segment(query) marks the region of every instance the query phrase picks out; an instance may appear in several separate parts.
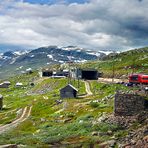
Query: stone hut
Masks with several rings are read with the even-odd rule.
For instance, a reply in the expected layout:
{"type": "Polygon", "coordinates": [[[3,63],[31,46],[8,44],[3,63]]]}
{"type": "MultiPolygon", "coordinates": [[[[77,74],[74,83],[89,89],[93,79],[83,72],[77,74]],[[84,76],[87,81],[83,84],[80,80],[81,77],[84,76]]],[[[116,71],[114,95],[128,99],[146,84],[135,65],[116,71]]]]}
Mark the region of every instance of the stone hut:
{"type": "Polygon", "coordinates": [[[70,84],[68,84],[68,85],[61,89],[60,90],[60,95],[61,99],[66,98],[76,98],[78,90],[76,88],[70,84]]]}
{"type": "Polygon", "coordinates": [[[145,101],[144,97],[136,94],[121,93],[117,92],[119,93],[116,93],[114,103],[114,113],[115,115],[124,116],[132,116],[137,114],[145,110],[145,101]]]}
{"type": "Polygon", "coordinates": [[[3,97],[0,93],[0,111],[2,109],[3,105],[3,97]]]}

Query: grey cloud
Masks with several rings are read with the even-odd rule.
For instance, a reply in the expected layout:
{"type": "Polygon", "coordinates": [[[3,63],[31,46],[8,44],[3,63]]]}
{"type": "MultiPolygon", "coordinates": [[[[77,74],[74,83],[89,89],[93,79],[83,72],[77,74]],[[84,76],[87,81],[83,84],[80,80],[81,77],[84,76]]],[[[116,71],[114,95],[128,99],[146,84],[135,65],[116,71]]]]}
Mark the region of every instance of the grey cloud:
{"type": "Polygon", "coordinates": [[[86,47],[97,50],[100,49],[125,49],[143,46],[147,46],[148,22],[148,16],[145,14],[148,14],[148,1],[144,0],[139,2],[138,0],[126,0],[122,1],[116,0],[92,0],[88,3],[82,4],[67,4],[41,5],[37,4],[35,5],[27,3],[17,1],[13,0],[14,1],[7,0],[7,4],[2,3],[0,11],[1,12],[0,19],[0,44],[11,44],[14,46],[20,46],[28,48],[35,48],[40,46],[53,45],[58,45],[62,46],[71,45],[77,45],[81,47],[86,47]]]}

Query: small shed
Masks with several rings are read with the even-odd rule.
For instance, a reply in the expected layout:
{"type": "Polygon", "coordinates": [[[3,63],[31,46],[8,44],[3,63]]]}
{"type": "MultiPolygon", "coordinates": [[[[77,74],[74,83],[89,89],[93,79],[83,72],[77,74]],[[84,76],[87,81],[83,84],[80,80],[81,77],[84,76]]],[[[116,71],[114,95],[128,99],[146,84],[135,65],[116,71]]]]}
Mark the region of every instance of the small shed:
{"type": "Polygon", "coordinates": [[[32,74],[33,73],[32,68],[28,68],[27,70],[26,68],[26,74],[32,74]]]}
{"type": "Polygon", "coordinates": [[[53,75],[56,76],[63,76],[68,77],[69,75],[69,71],[67,70],[61,70],[59,71],[53,72],[53,75]]]}
{"type": "Polygon", "coordinates": [[[4,82],[0,84],[0,88],[8,88],[11,83],[9,82],[11,81],[4,81],[4,82]]]}
{"type": "Polygon", "coordinates": [[[22,87],[24,85],[22,83],[18,82],[17,82],[15,86],[18,87],[22,87]]]}
{"type": "Polygon", "coordinates": [[[70,84],[68,84],[68,85],[61,89],[60,90],[60,96],[62,99],[65,98],[76,98],[77,97],[77,93],[78,91],[75,87],[70,84]]]}
{"type": "Polygon", "coordinates": [[[48,69],[42,69],[39,73],[40,77],[49,77],[53,75],[53,71],[52,71],[48,69]]]}
{"type": "Polygon", "coordinates": [[[3,83],[7,85],[11,85],[11,82],[9,81],[4,81],[3,83]]]}
{"type": "Polygon", "coordinates": [[[0,111],[2,109],[3,105],[3,97],[0,93],[0,111]]]}

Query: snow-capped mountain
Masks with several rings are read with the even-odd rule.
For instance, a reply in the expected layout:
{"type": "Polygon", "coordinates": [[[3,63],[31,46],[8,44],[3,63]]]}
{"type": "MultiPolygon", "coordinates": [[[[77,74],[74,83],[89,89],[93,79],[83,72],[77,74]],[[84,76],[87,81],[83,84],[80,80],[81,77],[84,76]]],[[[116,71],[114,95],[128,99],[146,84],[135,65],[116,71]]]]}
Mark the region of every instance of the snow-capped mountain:
{"type": "Polygon", "coordinates": [[[10,68],[17,71],[24,70],[29,67],[33,68],[31,69],[37,68],[48,65],[60,63],[64,63],[69,61],[78,62],[84,62],[90,60],[95,60],[100,58],[108,54],[110,52],[106,51],[98,51],[98,52],[81,48],[79,48],[75,46],[60,47],[54,46],[49,46],[47,47],[43,47],[36,49],[28,51],[19,51],[11,52],[13,51],[8,51],[4,53],[0,54],[0,73],[2,73],[5,71],[2,69],[10,69],[10,68]]]}

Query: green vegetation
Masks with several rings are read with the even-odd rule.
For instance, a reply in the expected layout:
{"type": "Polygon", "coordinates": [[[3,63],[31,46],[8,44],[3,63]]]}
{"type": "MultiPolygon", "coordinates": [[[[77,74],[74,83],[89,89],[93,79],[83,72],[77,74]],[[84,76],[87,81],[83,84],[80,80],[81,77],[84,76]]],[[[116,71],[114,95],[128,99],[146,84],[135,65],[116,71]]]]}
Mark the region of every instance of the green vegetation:
{"type": "MultiPolygon", "coordinates": [[[[0,124],[4,125],[12,122],[19,117],[19,111],[23,108],[27,106],[32,105],[33,106],[30,117],[15,128],[7,132],[0,135],[0,145],[3,144],[13,143],[27,145],[27,147],[77,147],[81,146],[86,147],[90,147],[92,144],[97,147],[97,144],[109,140],[111,140],[114,135],[117,138],[121,138],[127,135],[129,133],[117,125],[111,125],[105,122],[98,122],[98,119],[105,114],[107,115],[113,113],[113,101],[116,90],[124,90],[128,91],[132,89],[119,84],[110,84],[100,83],[97,81],[89,81],[90,88],[93,94],[92,96],[86,95],[85,87],[85,83],[82,81],[79,82],[79,90],[77,98],[65,99],[61,102],[57,104],[57,100],[60,100],[59,90],[67,84],[68,84],[68,79],[39,78],[37,72],[31,74],[25,74],[10,78],[11,85],[9,89],[0,89],[0,94],[4,95],[4,108],[0,112],[0,124]],[[16,82],[20,82],[24,84],[23,87],[15,87],[16,82]],[[99,137],[92,134],[94,133],[99,133],[99,137]],[[30,83],[34,83],[35,85],[31,87],[30,83]]],[[[131,66],[132,62],[131,58],[132,51],[127,54],[125,53],[119,54],[114,58],[116,59],[115,64],[117,75],[118,71],[120,76],[124,74],[131,72],[131,69],[126,70],[122,68],[126,66],[131,66]]],[[[111,57],[109,57],[105,60],[100,62],[96,61],[87,63],[80,66],[99,69],[104,72],[104,76],[109,76],[109,73],[111,73],[112,69],[111,65],[112,61],[111,57]]],[[[145,51],[139,56],[136,55],[132,57],[140,60],[134,62],[138,65],[144,65],[141,63],[146,63],[147,58],[143,58],[148,54],[145,51]]],[[[78,81],[74,80],[71,80],[71,84],[78,88],[78,81]]],[[[145,64],[145,68],[140,68],[138,69],[144,72],[147,72],[147,67],[145,64]]],[[[137,125],[135,122],[134,129],[137,125]]]]}
{"type": "Polygon", "coordinates": [[[103,58],[103,60],[99,61],[88,62],[84,64],[79,65],[79,67],[86,68],[93,68],[97,69],[102,72],[104,77],[112,77],[113,75],[113,70],[114,72],[114,76],[116,77],[120,77],[124,75],[123,79],[127,77],[129,74],[134,73],[143,73],[148,74],[148,47],[144,48],[143,48],[120,53],[118,54],[111,54],[106,57],[103,58]]]}
{"type": "MultiPolygon", "coordinates": [[[[116,125],[111,126],[109,125],[96,125],[94,126],[93,122],[96,118],[100,117],[102,112],[112,112],[112,105],[110,108],[108,104],[103,105],[101,102],[95,109],[91,104],[92,100],[100,99],[109,93],[114,94],[114,90],[110,85],[105,86],[105,84],[100,84],[96,81],[90,82],[91,90],[95,86],[100,89],[105,93],[103,94],[96,94],[92,96],[84,98],[79,97],[75,99],[67,99],[63,100],[63,103],[59,104],[56,103],[56,100],[60,99],[59,94],[59,89],[63,87],[67,84],[67,79],[39,78],[36,73],[28,75],[22,75],[18,77],[10,78],[11,83],[12,83],[9,89],[0,89],[0,93],[4,95],[4,109],[0,112],[1,124],[5,124],[10,123],[18,116],[16,112],[22,108],[28,105],[33,105],[30,117],[14,129],[0,136],[0,144],[12,143],[21,144],[27,145],[31,147],[35,145],[44,146],[54,145],[56,143],[63,145],[68,144],[72,144],[76,145],[82,143],[84,146],[100,139],[100,137],[94,139],[91,135],[92,131],[105,132],[112,129],[117,128],[116,125]],[[15,87],[15,83],[19,81],[25,85],[21,88],[15,87]],[[35,86],[30,86],[30,82],[34,82],[35,86]]],[[[79,95],[85,94],[85,86],[83,81],[80,81],[80,88],[79,95]]],[[[77,82],[72,79],[72,84],[77,88],[77,82]]],[[[106,138],[109,139],[109,136],[106,136],[106,138]]],[[[109,104],[112,103],[112,99],[109,104]]]]}

